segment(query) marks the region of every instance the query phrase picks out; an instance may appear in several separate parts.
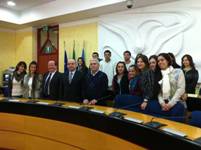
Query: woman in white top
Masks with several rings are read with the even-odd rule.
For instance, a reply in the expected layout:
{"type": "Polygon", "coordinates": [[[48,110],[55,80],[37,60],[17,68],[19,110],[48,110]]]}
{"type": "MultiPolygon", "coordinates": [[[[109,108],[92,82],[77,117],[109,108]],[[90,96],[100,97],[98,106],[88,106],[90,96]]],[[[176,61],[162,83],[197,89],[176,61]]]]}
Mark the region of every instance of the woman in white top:
{"type": "MultiPolygon", "coordinates": [[[[158,96],[158,101],[153,101],[153,102],[149,104],[149,113],[157,114],[158,116],[162,115],[163,116],[172,116],[172,119],[173,120],[181,120],[179,119],[173,119],[177,116],[184,116],[184,106],[181,102],[181,96],[184,94],[185,90],[185,80],[184,75],[182,70],[180,69],[173,68],[171,64],[172,64],[171,59],[169,55],[165,53],[162,53],[158,55],[158,64],[161,70],[162,78],[159,82],[161,88],[160,92],[158,96]]],[[[167,118],[170,119],[171,119],[171,118],[167,118]]]]}
{"type": "Polygon", "coordinates": [[[23,97],[28,98],[40,98],[41,87],[42,81],[42,75],[38,74],[37,69],[37,63],[36,61],[32,61],[29,65],[29,72],[26,76],[25,74],[24,81],[24,90],[23,97]]]}
{"type": "Polygon", "coordinates": [[[11,96],[14,97],[22,97],[23,93],[23,83],[24,77],[26,73],[27,66],[25,62],[24,61],[20,61],[17,65],[15,71],[14,70],[13,75],[10,81],[10,86],[11,96]]]}

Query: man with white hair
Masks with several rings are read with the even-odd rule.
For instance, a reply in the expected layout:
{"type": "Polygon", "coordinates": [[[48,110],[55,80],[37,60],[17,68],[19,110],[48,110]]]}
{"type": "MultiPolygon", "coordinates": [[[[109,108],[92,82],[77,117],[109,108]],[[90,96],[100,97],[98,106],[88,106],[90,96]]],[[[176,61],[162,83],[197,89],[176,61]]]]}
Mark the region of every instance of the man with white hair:
{"type": "Polygon", "coordinates": [[[70,101],[81,102],[82,99],[81,94],[82,89],[83,75],[81,72],[76,70],[77,64],[75,60],[73,59],[69,59],[68,62],[67,66],[69,71],[68,72],[67,74],[64,73],[62,78],[60,94],[60,98],[63,100],[70,101]]]}
{"type": "Polygon", "coordinates": [[[103,72],[99,70],[99,65],[100,67],[99,61],[96,59],[91,59],[90,62],[90,72],[86,75],[83,86],[83,98],[84,98],[83,102],[84,104],[95,105],[95,104],[100,105],[106,105],[106,104],[105,100],[107,99],[107,95],[108,81],[107,75],[103,72]]]}

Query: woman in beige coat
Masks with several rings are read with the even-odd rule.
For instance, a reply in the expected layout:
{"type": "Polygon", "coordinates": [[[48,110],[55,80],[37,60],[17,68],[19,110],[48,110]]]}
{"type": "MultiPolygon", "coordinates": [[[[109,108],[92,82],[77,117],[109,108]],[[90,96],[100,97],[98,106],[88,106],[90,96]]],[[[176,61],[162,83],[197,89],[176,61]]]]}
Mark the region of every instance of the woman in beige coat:
{"type": "Polygon", "coordinates": [[[40,75],[37,71],[37,62],[33,61],[29,64],[29,72],[24,78],[24,92],[23,97],[26,98],[31,98],[35,99],[36,98],[40,98],[41,89],[42,81],[42,75],[40,75]]]}

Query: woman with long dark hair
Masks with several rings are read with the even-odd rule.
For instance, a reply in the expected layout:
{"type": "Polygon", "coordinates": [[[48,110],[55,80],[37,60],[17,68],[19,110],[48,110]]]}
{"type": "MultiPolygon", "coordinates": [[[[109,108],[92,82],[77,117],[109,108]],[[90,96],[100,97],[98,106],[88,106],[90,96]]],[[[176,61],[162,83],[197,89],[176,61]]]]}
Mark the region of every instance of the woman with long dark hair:
{"type": "Polygon", "coordinates": [[[82,57],[79,57],[77,60],[77,65],[78,63],[77,70],[81,72],[85,75],[88,73],[88,68],[85,63],[85,62],[82,57]]]}
{"type": "MultiPolygon", "coordinates": [[[[125,108],[133,111],[147,113],[147,105],[149,105],[149,101],[151,101],[157,99],[158,92],[159,92],[158,83],[158,75],[159,77],[160,79],[160,72],[156,77],[157,72],[148,69],[149,65],[147,56],[142,54],[141,54],[137,57],[136,62],[137,70],[139,71],[138,75],[131,80],[130,83],[130,89],[131,95],[126,95],[119,97],[118,95],[115,99],[115,107],[127,107],[125,108]]],[[[131,70],[128,71],[132,71],[132,67],[131,70]]]]}
{"type": "Polygon", "coordinates": [[[116,74],[113,79],[113,83],[112,85],[113,89],[113,93],[116,95],[121,95],[130,93],[129,92],[129,86],[128,75],[128,71],[127,71],[125,63],[121,61],[119,61],[116,66],[116,74]]]}
{"type": "Polygon", "coordinates": [[[140,78],[141,85],[140,87],[142,91],[142,95],[140,103],[140,110],[137,111],[143,111],[141,112],[147,113],[147,107],[151,101],[156,100],[157,100],[157,98],[159,91],[160,88],[158,82],[161,78],[161,74],[158,67],[157,60],[155,63],[157,64],[152,65],[152,68],[150,68],[150,61],[154,61],[152,59],[156,60],[154,59],[158,56],[152,55],[149,60],[146,55],[140,55],[137,60],[137,62],[138,68],[142,70],[141,73],[141,80],[140,78]],[[141,60],[144,64],[144,67],[142,67],[141,60]],[[142,68],[144,69],[141,69],[142,68]]]}
{"type": "Polygon", "coordinates": [[[158,101],[153,101],[149,106],[149,113],[155,114],[158,116],[174,116],[172,117],[180,116],[180,117],[184,116],[184,106],[181,102],[181,96],[184,94],[185,90],[185,80],[183,72],[181,69],[176,69],[172,67],[172,64],[170,56],[166,53],[162,53],[158,55],[158,64],[161,70],[162,78],[159,82],[160,86],[160,92],[158,96],[158,101]]]}
{"type": "Polygon", "coordinates": [[[176,61],[175,55],[173,53],[169,52],[168,55],[170,56],[171,60],[171,64],[173,68],[180,68],[182,67],[178,65],[176,61]]]}
{"type": "Polygon", "coordinates": [[[193,58],[189,55],[187,54],[183,56],[181,60],[182,67],[183,73],[184,71],[185,80],[186,84],[185,93],[182,97],[182,100],[186,100],[188,110],[191,111],[194,106],[192,105],[194,105],[191,99],[193,98],[188,98],[187,95],[188,93],[195,94],[195,90],[198,80],[199,76],[198,72],[195,67],[193,60],[193,58]]]}
{"type": "Polygon", "coordinates": [[[129,84],[129,93],[132,95],[141,96],[142,91],[141,90],[139,87],[140,81],[139,83],[140,79],[139,81],[140,77],[139,74],[139,70],[137,66],[135,65],[131,65],[129,68],[128,72],[129,84]]]}
{"type": "Polygon", "coordinates": [[[29,71],[27,75],[25,75],[24,80],[24,90],[23,97],[28,98],[40,98],[41,87],[42,81],[42,74],[41,76],[38,72],[38,66],[36,61],[32,61],[29,65],[29,71]]]}
{"type": "Polygon", "coordinates": [[[193,60],[193,58],[189,55],[187,54],[183,56],[182,59],[182,69],[184,73],[185,77],[186,85],[186,93],[190,93],[195,94],[195,90],[198,80],[199,76],[198,72],[195,67],[193,60]]]}
{"type": "Polygon", "coordinates": [[[16,66],[15,71],[14,71],[10,81],[9,83],[10,95],[10,96],[15,97],[22,97],[23,93],[23,85],[24,77],[26,73],[27,66],[25,62],[24,61],[20,61],[16,66]]]}
{"type": "Polygon", "coordinates": [[[149,57],[149,69],[154,71],[159,69],[157,61],[158,58],[157,55],[153,55],[149,57]]]}

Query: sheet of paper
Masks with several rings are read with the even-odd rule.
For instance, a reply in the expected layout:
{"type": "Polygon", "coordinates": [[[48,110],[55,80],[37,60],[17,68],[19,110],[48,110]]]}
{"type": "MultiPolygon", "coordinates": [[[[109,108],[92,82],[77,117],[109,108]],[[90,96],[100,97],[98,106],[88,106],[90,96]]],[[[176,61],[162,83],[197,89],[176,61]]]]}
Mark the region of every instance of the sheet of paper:
{"type": "Polygon", "coordinates": [[[46,102],[37,102],[37,104],[48,105],[50,104],[46,102]]]}
{"type": "Polygon", "coordinates": [[[129,117],[124,117],[125,120],[131,121],[137,123],[143,123],[143,120],[138,119],[129,117]]]}
{"type": "Polygon", "coordinates": [[[77,109],[81,108],[79,107],[81,106],[70,106],[72,105],[68,106],[68,108],[77,109]]]}
{"type": "Polygon", "coordinates": [[[20,100],[14,99],[10,99],[7,101],[12,102],[20,102],[20,100]]]}
{"type": "Polygon", "coordinates": [[[180,131],[175,130],[170,128],[163,128],[162,130],[176,135],[183,137],[188,136],[186,134],[180,131]]]}
{"type": "Polygon", "coordinates": [[[99,110],[95,109],[92,109],[89,111],[97,113],[104,114],[104,111],[99,110]]]}

